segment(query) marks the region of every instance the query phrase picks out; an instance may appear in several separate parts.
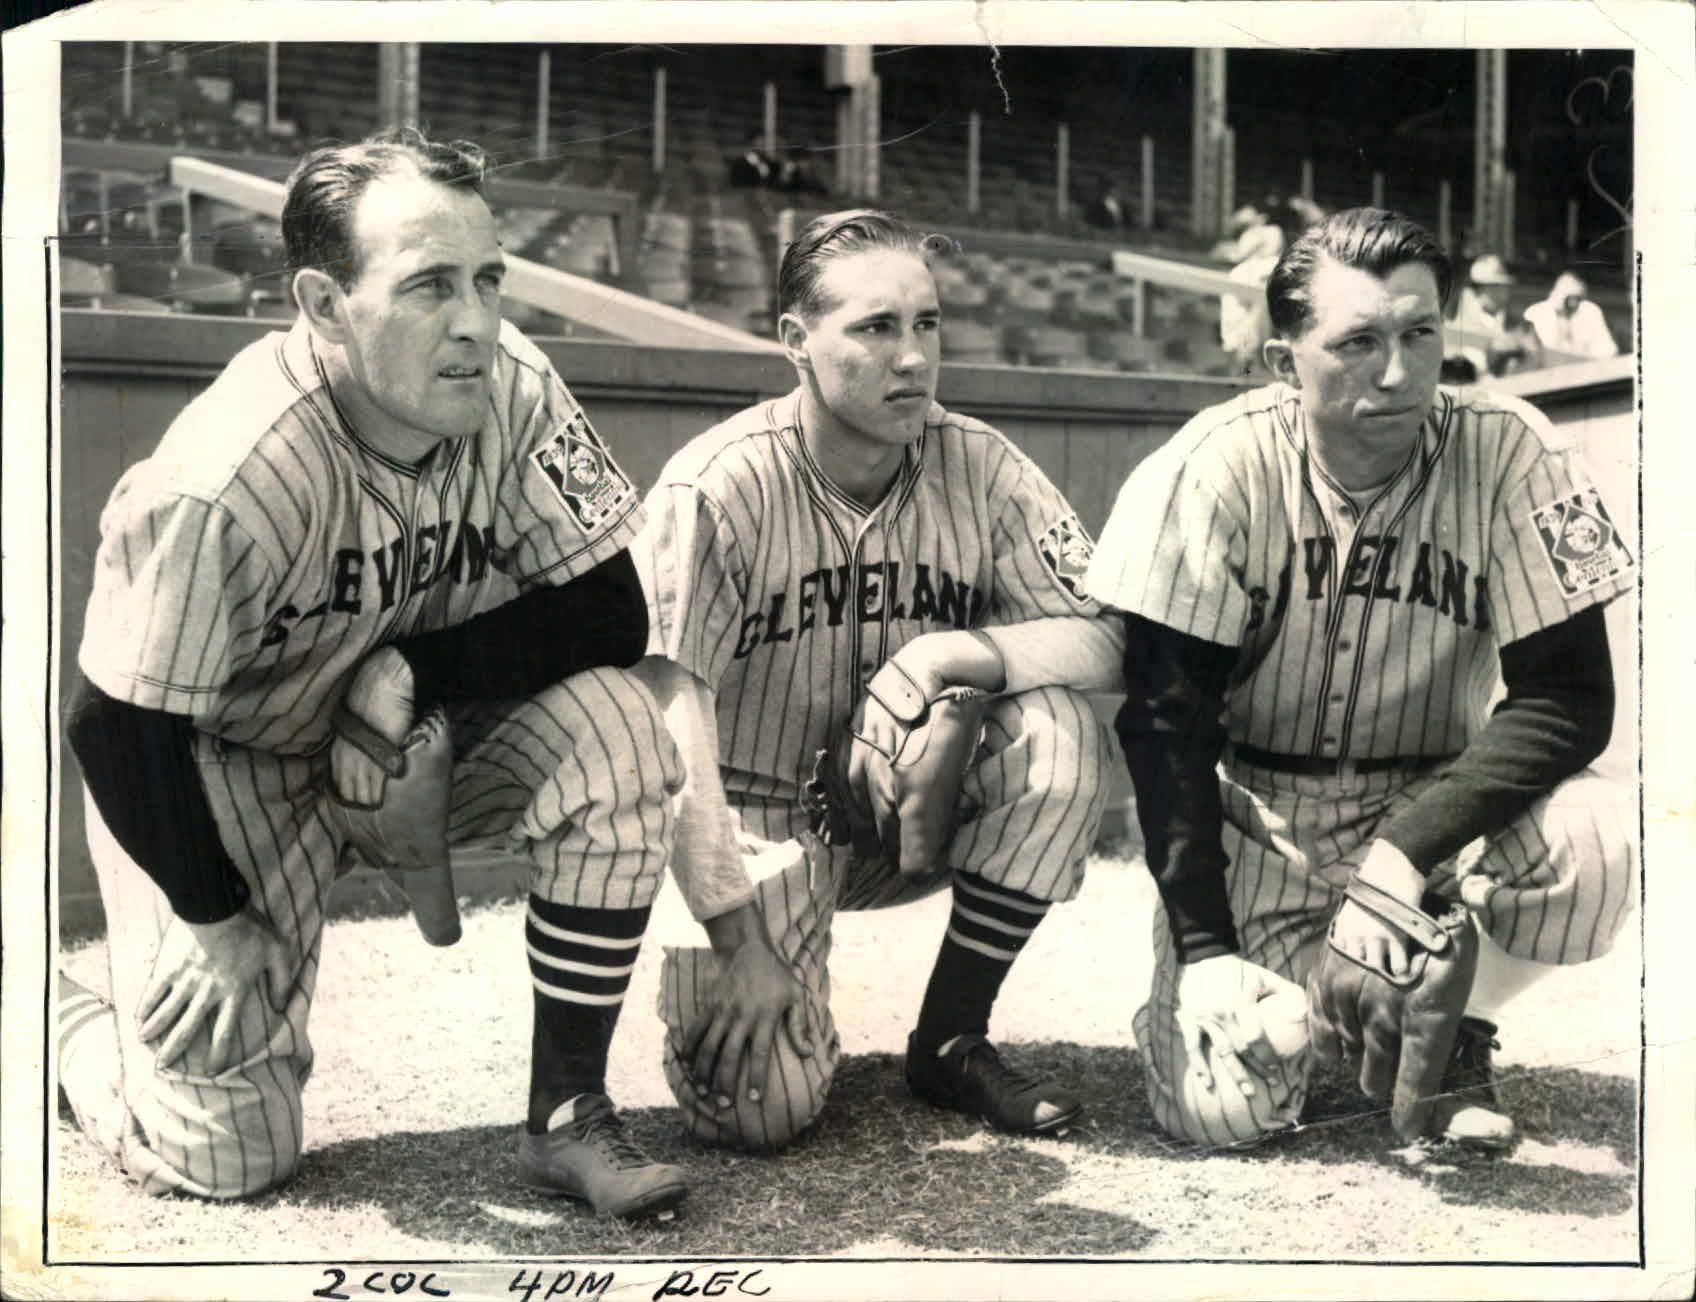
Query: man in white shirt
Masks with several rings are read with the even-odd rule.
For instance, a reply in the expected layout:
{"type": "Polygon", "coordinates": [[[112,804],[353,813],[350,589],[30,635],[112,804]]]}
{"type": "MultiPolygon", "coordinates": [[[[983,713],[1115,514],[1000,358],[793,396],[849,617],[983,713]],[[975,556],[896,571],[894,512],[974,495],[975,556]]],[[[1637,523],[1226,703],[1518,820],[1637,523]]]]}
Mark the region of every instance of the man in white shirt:
{"type": "Polygon", "coordinates": [[[1526,308],[1524,317],[1535,331],[1539,341],[1546,349],[1580,358],[1602,358],[1616,356],[1619,350],[1599,306],[1587,298],[1587,288],[1583,280],[1572,271],[1562,271],[1546,298],[1526,308]]]}

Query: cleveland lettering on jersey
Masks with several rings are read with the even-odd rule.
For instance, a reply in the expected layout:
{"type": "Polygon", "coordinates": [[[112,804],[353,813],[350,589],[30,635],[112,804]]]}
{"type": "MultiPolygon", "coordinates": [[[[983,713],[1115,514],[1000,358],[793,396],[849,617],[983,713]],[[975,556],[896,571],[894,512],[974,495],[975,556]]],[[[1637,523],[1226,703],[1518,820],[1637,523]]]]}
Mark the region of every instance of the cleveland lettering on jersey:
{"type": "Polygon", "coordinates": [[[349,548],[337,549],[332,564],[331,591],[327,599],[303,612],[291,602],[280,606],[268,619],[260,645],[267,648],[285,642],[294,623],[334,613],[357,615],[367,612],[366,598],[376,596],[375,610],[385,612],[446,578],[456,583],[476,583],[485,576],[495,552],[494,528],[450,521],[420,526],[409,538],[397,537],[368,553],[349,548]]]}
{"type": "MultiPolygon", "coordinates": [[[[1490,630],[1488,585],[1480,567],[1427,540],[1416,543],[1410,552],[1397,535],[1360,534],[1342,564],[1341,595],[1425,606],[1453,619],[1457,625],[1482,633],[1490,630]]],[[[1300,538],[1305,600],[1315,602],[1329,599],[1333,587],[1332,576],[1337,569],[1335,540],[1327,534],[1300,538]]],[[[1251,586],[1247,594],[1252,606],[1243,632],[1250,635],[1267,623],[1267,606],[1271,604],[1270,620],[1275,624],[1288,607],[1294,552],[1279,575],[1276,596],[1260,585],[1251,586]]]]}
{"type": "MultiPolygon", "coordinates": [[[[859,623],[882,622],[889,593],[901,591],[901,561],[891,560],[852,567],[846,564],[814,570],[801,576],[793,594],[781,590],[752,603],[760,608],[743,617],[733,659],[746,659],[761,644],[786,643],[824,623],[829,629],[843,626],[851,592],[859,623]]],[[[919,561],[911,567],[912,581],[906,596],[887,608],[888,619],[938,623],[962,629],[976,624],[985,606],[984,592],[940,569],[919,561]]]]}

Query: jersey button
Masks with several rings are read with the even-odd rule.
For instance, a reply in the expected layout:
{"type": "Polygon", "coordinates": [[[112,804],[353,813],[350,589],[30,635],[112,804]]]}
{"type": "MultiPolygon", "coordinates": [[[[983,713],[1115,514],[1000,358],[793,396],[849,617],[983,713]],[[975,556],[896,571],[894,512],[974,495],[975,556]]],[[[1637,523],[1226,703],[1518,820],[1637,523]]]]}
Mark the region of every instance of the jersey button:
{"type": "Polygon", "coordinates": [[[1330,702],[1336,704],[1344,703],[1345,695],[1340,692],[1333,692],[1329,698],[1330,702]]]}
{"type": "Polygon", "coordinates": [[[1353,645],[1351,641],[1345,639],[1338,642],[1337,646],[1338,652],[1347,652],[1351,650],[1353,645]]]}

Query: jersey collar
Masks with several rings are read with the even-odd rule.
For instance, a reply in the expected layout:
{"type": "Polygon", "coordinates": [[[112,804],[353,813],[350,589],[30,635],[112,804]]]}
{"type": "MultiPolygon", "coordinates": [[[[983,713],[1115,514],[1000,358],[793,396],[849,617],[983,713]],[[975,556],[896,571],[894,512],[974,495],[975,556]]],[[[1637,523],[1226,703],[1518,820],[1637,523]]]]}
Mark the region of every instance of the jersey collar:
{"type": "Polygon", "coordinates": [[[433,467],[458,460],[464,438],[439,441],[419,463],[408,463],[381,452],[360,437],[356,427],[337,400],[315,345],[310,326],[298,318],[282,342],[284,362],[297,388],[320,409],[326,425],[334,435],[364,458],[407,478],[422,479],[433,467]],[[452,456],[438,456],[444,442],[457,446],[452,456]]]}
{"type": "Polygon", "coordinates": [[[802,390],[798,387],[783,398],[771,400],[771,423],[817,497],[838,505],[860,517],[867,517],[889,508],[891,515],[896,514],[911,496],[922,471],[932,428],[940,416],[941,408],[934,402],[926,415],[926,426],[918,439],[903,450],[902,468],[878,502],[868,508],[839,488],[817,462],[802,436],[800,414],[802,390]]]}

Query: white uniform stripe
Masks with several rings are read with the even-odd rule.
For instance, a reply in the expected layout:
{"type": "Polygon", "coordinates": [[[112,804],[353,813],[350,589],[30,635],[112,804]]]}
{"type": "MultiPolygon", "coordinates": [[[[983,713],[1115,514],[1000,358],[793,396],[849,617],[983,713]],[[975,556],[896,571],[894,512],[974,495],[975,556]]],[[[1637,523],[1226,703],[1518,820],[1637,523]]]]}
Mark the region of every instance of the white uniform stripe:
{"type": "Polygon", "coordinates": [[[1010,935],[1026,938],[1033,932],[1035,926],[1017,926],[968,908],[957,900],[954,906],[954,914],[957,918],[1010,935]]]}
{"type": "Polygon", "coordinates": [[[643,940],[640,936],[628,939],[599,936],[560,927],[543,919],[531,908],[527,913],[527,925],[544,935],[573,944],[612,951],[621,950],[634,952],[640,949],[643,940]]]}
{"type": "Polygon", "coordinates": [[[957,875],[953,883],[956,890],[962,894],[979,899],[992,902],[999,907],[1026,912],[1033,915],[1032,929],[1046,914],[1049,906],[1045,902],[1020,900],[1004,894],[991,894],[967,880],[957,875]]]}
{"type": "Polygon", "coordinates": [[[532,974],[532,985],[546,997],[565,1002],[582,1005],[606,1007],[621,1004],[624,998],[624,991],[612,994],[590,994],[574,988],[559,986],[545,981],[532,974]]]}
{"type": "Polygon", "coordinates": [[[1015,959],[1020,951],[1018,947],[999,947],[988,944],[963,934],[951,925],[945,933],[953,943],[979,954],[1001,962],[1010,962],[1015,959]]]}
{"type": "Polygon", "coordinates": [[[527,943],[527,952],[533,961],[563,972],[609,979],[628,977],[635,967],[635,962],[620,966],[614,966],[584,963],[557,957],[549,954],[532,943],[527,943]]]}

